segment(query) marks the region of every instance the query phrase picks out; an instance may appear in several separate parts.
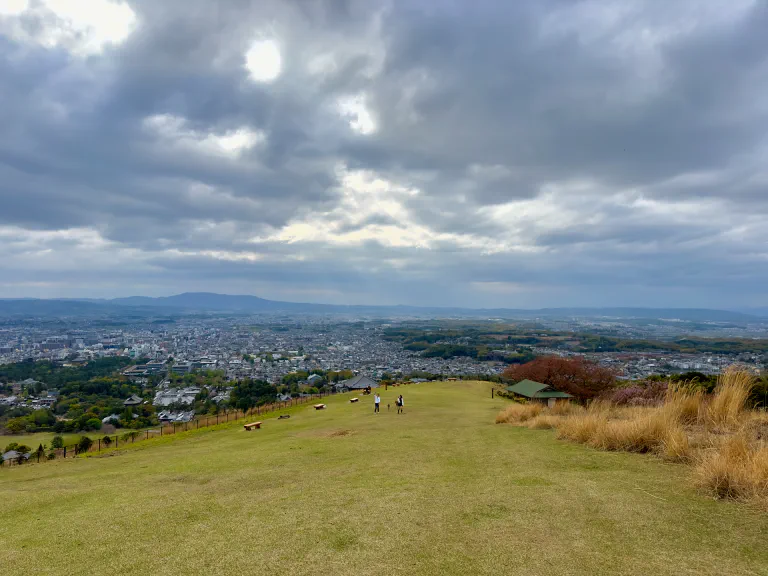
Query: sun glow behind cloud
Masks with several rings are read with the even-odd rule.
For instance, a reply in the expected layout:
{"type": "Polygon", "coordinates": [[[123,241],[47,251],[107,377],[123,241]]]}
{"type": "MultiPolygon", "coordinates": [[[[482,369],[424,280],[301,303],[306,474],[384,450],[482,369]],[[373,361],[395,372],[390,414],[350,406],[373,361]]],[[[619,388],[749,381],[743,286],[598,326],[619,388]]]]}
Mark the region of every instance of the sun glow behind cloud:
{"type": "Polygon", "coordinates": [[[26,0],[1,0],[0,5],[0,31],[14,40],[30,44],[36,44],[50,49],[61,47],[78,56],[87,56],[101,53],[108,45],[118,45],[125,41],[135,29],[138,23],[136,15],[127,3],[104,0],[42,0],[38,3],[33,3],[26,0]],[[26,25],[21,21],[23,17],[27,23],[32,22],[33,26],[26,25]]]}
{"type": "Polygon", "coordinates": [[[282,71],[282,59],[279,47],[275,41],[271,40],[257,40],[250,47],[245,56],[245,66],[249,73],[250,78],[255,82],[266,83],[272,82],[278,78],[282,71]]]}
{"type": "Polygon", "coordinates": [[[26,11],[29,7],[29,0],[3,0],[0,4],[0,16],[17,16],[26,11]]]}

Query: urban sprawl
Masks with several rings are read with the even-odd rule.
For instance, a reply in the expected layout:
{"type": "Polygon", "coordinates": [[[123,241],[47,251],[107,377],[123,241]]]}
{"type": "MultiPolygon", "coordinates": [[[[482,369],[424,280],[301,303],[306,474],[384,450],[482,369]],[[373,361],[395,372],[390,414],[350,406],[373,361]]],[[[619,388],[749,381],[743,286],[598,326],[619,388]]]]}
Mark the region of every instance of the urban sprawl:
{"type": "MultiPolygon", "coordinates": [[[[505,361],[473,358],[468,356],[430,357],[418,350],[409,350],[402,343],[387,336],[393,329],[413,325],[412,319],[353,319],[318,316],[296,317],[270,317],[261,315],[252,317],[202,318],[185,318],[158,324],[147,322],[119,328],[91,326],[85,320],[77,328],[53,326],[46,322],[36,325],[30,322],[0,327],[0,364],[37,360],[48,360],[64,365],[79,365],[94,359],[119,356],[135,360],[122,373],[136,383],[145,383],[157,376],[153,405],[158,410],[192,404],[200,390],[192,386],[182,386],[165,377],[170,373],[182,375],[199,371],[219,371],[227,384],[249,378],[280,384],[288,374],[305,373],[309,376],[300,383],[310,385],[319,378],[313,372],[343,372],[366,376],[372,380],[435,377],[492,377],[500,375],[509,364],[505,361]]],[[[663,351],[634,351],[580,352],[544,344],[522,345],[501,339],[491,351],[498,356],[522,351],[537,356],[583,356],[615,370],[621,379],[638,380],[654,375],[695,371],[710,375],[717,374],[730,364],[740,363],[758,372],[768,363],[768,354],[760,352],[742,352],[737,354],[689,353],[663,351]]],[[[646,337],[660,334],[637,333],[636,328],[619,323],[570,320],[539,324],[540,330],[602,330],[624,332],[626,337],[646,337]]],[[[17,382],[14,388],[0,400],[7,405],[48,406],[55,401],[55,390],[46,390],[38,396],[20,395],[25,382],[17,382]]],[[[442,328],[431,328],[437,344],[453,345],[466,340],[445,329],[450,335],[440,339],[442,328]]],[[[218,402],[227,398],[229,388],[224,385],[213,399],[218,402]]],[[[657,329],[667,336],[670,329],[663,325],[657,329]]]]}

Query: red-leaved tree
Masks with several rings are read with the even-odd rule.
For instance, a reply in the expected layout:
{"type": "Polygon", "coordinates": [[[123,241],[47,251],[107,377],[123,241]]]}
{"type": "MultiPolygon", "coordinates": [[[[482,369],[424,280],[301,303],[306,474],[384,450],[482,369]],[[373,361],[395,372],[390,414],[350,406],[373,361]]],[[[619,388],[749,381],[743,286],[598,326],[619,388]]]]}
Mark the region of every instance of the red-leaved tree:
{"type": "Polygon", "coordinates": [[[541,357],[525,364],[511,366],[504,371],[503,376],[507,379],[516,382],[527,379],[546,384],[581,399],[589,399],[614,386],[616,381],[616,374],[613,370],[599,366],[597,363],[581,357],[568,358],[552,357],[541,357]]]}

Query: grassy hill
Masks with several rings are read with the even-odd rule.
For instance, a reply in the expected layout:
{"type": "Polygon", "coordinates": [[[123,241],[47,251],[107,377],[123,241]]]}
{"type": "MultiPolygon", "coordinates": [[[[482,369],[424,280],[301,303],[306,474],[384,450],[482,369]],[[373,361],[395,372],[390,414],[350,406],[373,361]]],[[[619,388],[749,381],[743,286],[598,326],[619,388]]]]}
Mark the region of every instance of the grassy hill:
{"type": "Polygon", "coordinates": [[[490,399],[486,383],[427,383],[383,392],[384,413],[373,415],[371,399],[349,405],[348,396],[331,399],[325,412],[298,406],[289,420],[267,419],[262,430],[247,433],[236,427],[179,434],[112,457],[78,459],[0,470],[0,500],[3,510],[0,525],[0,563],[4,574],[214,574],[221,575],[344,574],[531,574],[535,575],[654,574],[766,574],[768,516],[742,505],[708,500],[689,487],[685,468],[640,455],[602,452],[556,440],[550,432],[493,424],[504,399],[490,399]],[[406,397],[406,415],[396,415],[393,401],[398,392],[406,397]]]}

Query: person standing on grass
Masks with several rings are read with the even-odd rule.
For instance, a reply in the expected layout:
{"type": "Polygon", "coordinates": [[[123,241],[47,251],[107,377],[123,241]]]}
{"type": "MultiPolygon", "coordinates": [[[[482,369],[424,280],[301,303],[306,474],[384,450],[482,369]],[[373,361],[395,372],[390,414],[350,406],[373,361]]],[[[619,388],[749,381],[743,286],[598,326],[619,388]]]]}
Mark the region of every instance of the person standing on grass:
{"type": "Polygon", "coordinates": [[[375,410],[373,412],[378,413],[380,409],[380,397],[378,393],[375,393],[374,400],[375,406],[375,410]]]}
{"type": "Polygon", "coordinates": [[[403,397],[401,394],[396,401],[397,407],[397,413],[399,414],[404,413],[404,402],[403,397]]]}

